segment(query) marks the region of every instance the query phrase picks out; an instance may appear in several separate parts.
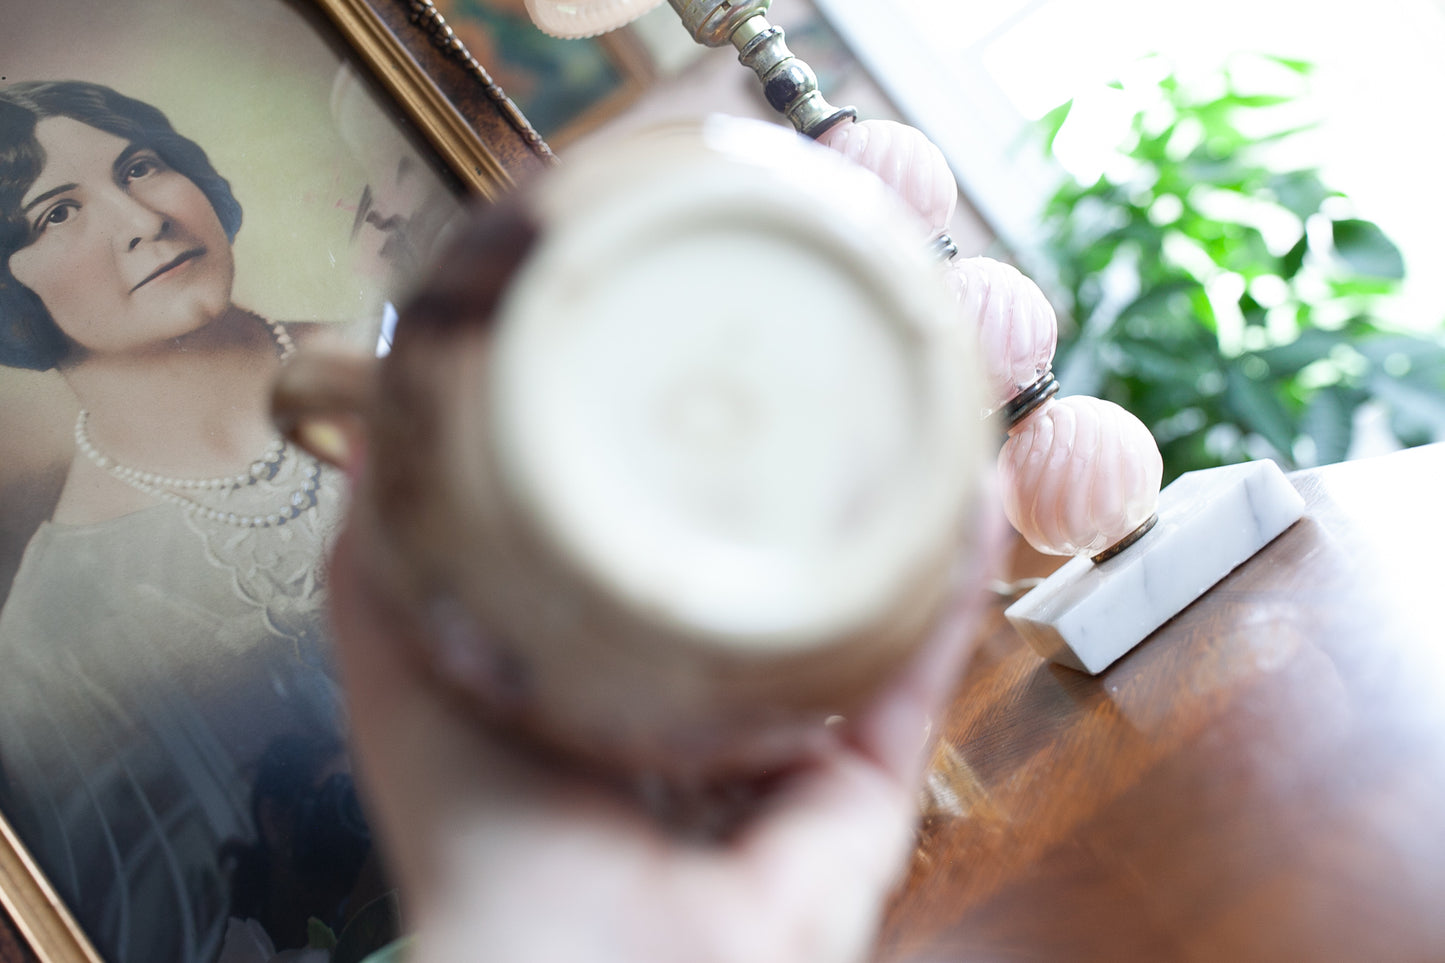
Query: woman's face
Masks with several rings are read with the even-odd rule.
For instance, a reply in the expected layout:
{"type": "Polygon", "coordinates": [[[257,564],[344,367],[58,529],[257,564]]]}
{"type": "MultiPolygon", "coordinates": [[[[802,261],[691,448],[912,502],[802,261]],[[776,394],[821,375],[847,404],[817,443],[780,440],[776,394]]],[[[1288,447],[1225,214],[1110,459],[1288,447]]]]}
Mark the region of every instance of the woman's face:
{"type": "Polygon", "coordinates": [[[52,116],[37,123],[36,138],[46,154],[44,169],[22,199],[22,212],[29,226],[29,243],[10,257],[10,273],[39,297],[60,329],[90,353],[122,353],[154,349],[163,341],[194,331],[224,313],[230,304],[234,266],[229,240],[209,200],[191,180],[168,166],[155,152],[69,118],[52,116]]]}

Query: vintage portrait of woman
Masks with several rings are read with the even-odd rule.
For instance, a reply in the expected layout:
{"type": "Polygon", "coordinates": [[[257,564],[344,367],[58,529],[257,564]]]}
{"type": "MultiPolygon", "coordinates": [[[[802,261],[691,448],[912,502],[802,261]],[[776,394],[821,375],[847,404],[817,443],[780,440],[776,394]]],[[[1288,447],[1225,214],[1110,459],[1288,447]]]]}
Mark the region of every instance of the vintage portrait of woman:
{"type": "Polygon", "coordinates": [[[269,420],[269,386],[302,342],[331,334],[326,327],[265,316],[237,302],[233,242],[245,222],[242,204],[201,145],[176,129],[161,109],[103,84],[69,79],[0,84],[0,370],[57,373],[74,401],[73,445],[53,507],[29,538],[0,612],[0,810],[106,961],[259,961],[308,946],[318,924],[334,932],[386,886],[370,857],[369,835],[349,773],[340,695],[331,669],[324,617],[324,557],[340,516],[345,490],[336,472],[280,438],[269,420]]]}
{"type": "MultiPolygon", "coordinates": [[[[0,618],[0,654],[7,688],[0,708],[0,749],[16,828],[103,950],[120,959],[199,959],[221,944],[238,895],[222,850],[257,838],[259,809],[248,778],[280,738],[305,732],[340,756],[339,703],[321,651],[321,557],[339,507],[339,482],[313,460],[277,439],[266,418],[266,386],[296,345],[286,327],[232,303],[232,244],[243,210],[199,147],[174,131],[158,110],[104,87],[78,82],[19,83],[0,91],[0,208],[3,212],[0,363],[60,373],[79,401],[74,457],[52,517],[32,537],[0,618]]],[[[298,798],[319,787],[337,760],[320,758],[298,798]]],[[[365,852],[366,834],[359,826],[350,866],[353,877],[365,852]]],[[[340,901],[351,879],[331,883],[340,901]]]]}

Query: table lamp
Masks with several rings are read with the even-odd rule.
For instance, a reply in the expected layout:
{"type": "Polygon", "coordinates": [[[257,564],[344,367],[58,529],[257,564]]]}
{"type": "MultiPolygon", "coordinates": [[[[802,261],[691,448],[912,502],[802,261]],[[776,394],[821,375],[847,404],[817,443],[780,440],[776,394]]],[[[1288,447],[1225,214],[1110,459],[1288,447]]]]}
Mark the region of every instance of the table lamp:
{"type": "MultiPolygon", "coordinates": [[[[1302,516],[1303,501],[1273,462],[1261,461],[1188,474],[1160,494],[1161,456],[1152,436],[1138,419],[1112,402],[1080,396],[1061,397],[1051,366],[1057,339],[1056,316],[1038,286],[1008,265],[985,258],[960,258],[947,230],[958,192],[943,153],[915,128],[883,120],[858,121],[856,110],[831,106],[819,92],[815,73],[787,49],[782,30],[766,21],[771,0],[668,0],[694,41],[709,47],[735,46],[741,62],[757,73],[768,102],[798,130],[877,174],[921,216],[932,234],[926,241],[942,259],[957,300],[960,322],[973,328],[979,341],[991,411],[1007,435],[997,465],[1008,520],[1037,551],[1074,558],[1006,610],[1007,617],[1038,652],[1051,661],[1090,673],[1101,672],[1302,516]]],[[[528,0],[528,9],[539,28],[561,36],[584,36],[616,29],[655,5],[654,0],[528,0]]]]}

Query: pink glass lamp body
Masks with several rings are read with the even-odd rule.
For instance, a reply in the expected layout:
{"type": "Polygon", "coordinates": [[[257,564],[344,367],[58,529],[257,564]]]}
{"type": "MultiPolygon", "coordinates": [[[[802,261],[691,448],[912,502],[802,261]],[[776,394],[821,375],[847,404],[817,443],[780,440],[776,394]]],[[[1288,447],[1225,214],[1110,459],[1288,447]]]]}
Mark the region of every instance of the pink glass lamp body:
{"type": "MultiPolygon", "coordinates": [[[[1003,404],[1050,369],[1057,342],[1057,324],[1054,311],[1035,284],[1012,266],[987,258],[952,259],[947,265],[947,279],[959,300],[960,317],[974,319],[986,372],[988,397],[995,407],[1003,404]]],[[[957,186],[942,152],[916,128],[888,120],[868,120],[834,126],[818,140],[879,176],[921,217],[933,235],[946,230],[957,204],[957,186]]]]}
{"type": "Polygon", "coordinates": [[[1048,401],[1012,431],[999,456],[998,467],[1006,515],[1013,526],[1036,549],[1048,555],[1097,554],[1123,540],[1151,518],[1156,510],[1162,474],[1162,456],[1145,426],[1131,414],[1114,403],[1085,396],[1072,396],[1048,401]]]}
{"type": "MultiPolygon", "coordinates": [[[[1037,551],[1055,555],[1098,554],[1130,538],[1154,517],[1162,475],[1162,459],[1148,428],[1123,408],[1103,400],[1078,395],[1055,400],[1045,393],[1043,402],[1013,423],[997,462],[1006,515],[1011,523],[1037,551]]],[[[1058,338],[1056,314],[1037,285],[1013,267],[987,257],[949,260],[945,276],[957,298],[960,320],[976,329],[989,397],[995,410],[1049,379],[1058,338]]],[[[941,151],[915,128],[888,121],[870,120],[835,126],[818,140],[881,177],[921,216],[934,234],[945,231],[956,205],[956,185],[941,151]]]]}
{"type": "Polygon", "coordinates": [[[993,408],[1001,406],[1050,372],[1057,345],[1057,322],[1054,310],[1035,283],[1011,265],[986,257],[952,259],[946,267],[948,283],[957,296],[960,316],[975,325],[985,371],[987,396],[993,408]]]}
{"type": "Polygon", "coordinates": [[[957,185],[941,151],[916,128],[892,121],[872,119],[851,123],[838,123],[817,140],[879,176],[922,218],[934,234],[945,231],[957,205],[957,185]]]}

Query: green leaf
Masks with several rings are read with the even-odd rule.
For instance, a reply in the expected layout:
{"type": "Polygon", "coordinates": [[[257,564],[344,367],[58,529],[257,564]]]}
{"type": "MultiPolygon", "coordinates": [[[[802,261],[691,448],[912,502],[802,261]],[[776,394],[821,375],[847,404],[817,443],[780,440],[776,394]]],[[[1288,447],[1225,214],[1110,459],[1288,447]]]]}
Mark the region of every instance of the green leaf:
{"type": "Polygon", "coordinates": [[[1227,245],[1222,248],[1218,263],[1227,270],[1235,272],[1248,279],[1274,273],[1274,259],[1261,231],[1251,226],[1231,225],[1226,232],[1227,245]]]}
{"type": "Polygon", "coordinates": [[[1288,95],[1280,95],[1262,94],[1250,95],[1230,94],[1219,100],[1224,105],[1249,109],[1261,108],[1291,103],[1295,98],[1288,95]]]}
{"type": "Polygon", "coordinates": [[[1349,449],[1353,436],[1354,412],[1363,399],[1362,393],[1338,386],[1330,386],[1317,392],[1305,411],[1302,423],[1303,433],[1314,441],[1317,465],[1331,464],[1344,460],[1349,449]]]}
{"type": "Polygon", "coordinates": [[[1168,308],[1171,301],[1184,292],[1202,290],[1202,285],[1192,278],[1175,276],[1167,278],[1158,279],[1142,290],[1138,296],[1120,310],[1120,318],[1125,319],[1137,315],[1151,316],[1168,308]]]}
{"type": "Polygon", "coordinates": [[[1280,259],[1279,266],[1280,276],[1286,280],[1290,280],[1298,274],[1302,267],[1309,247],[1307,235],[1302,233],[1297,243],[1280,259]]]}
{"type": "Polygon", "coordinates": [[[1287,344],[1257,352],[1255,356],[1265,361],[1268,366],[1271,377],[1277,380],[1285,380],[1293,377],[1309,364],[1328,358],[1337,346],[1350,340],[1343,332],[1313,328],[1304,330],[1297,339],[1287,344]]]}
{"type": "Polygon", "coordinates": [[[1225,403],[1240,425],[1263,438],[1274,448],[1285,461],[1292,461],[1292,447],[1296,431],[1291,417],[1277,396],[1263,383],[1245,376],[1238,366],[1232,366],[1226,371],[1227,381],[1225,403]]]}
{"type": "Polygon", "coordinates": [[[1052,154],[1055,140],[1060,130],[1070,114],[1074,102],[1072,98],[1048,112],[1039,120],[1039,125],[1044,134],[1044,148],[1047,153],[1052,154]]]}
{"type": "Polygon", "coordinates": [[[1164,463],[1163,483],[1167,485],[1184,472],[1217,466],[1225,462],[1205,444],[1207,431],[1201,430],[1169,440],[1160,445],[1164,463]]]}
{"type": "Polygon", "coordinates": [[[1192,394],[1197,381],[1204,371],[1201,359],[1186,356],[1182,357],[1167,349],[1137,342],[1130,346],[1128,354],[1129,370],[1149,383],[1180,387],[1192,394]]]}
{"type": "Polygon", "coordinates": [[[1382,334],[1383,330],[1376,324],[1374,319],[1366,315],[1357,314],[1348,319],[1340,329],[1352,337],[1362,341],[1382,334]]]}
{"type": "Polygon", "coordinates": [[[1403,258],[1396,246],[1377,225],[1370,221],[1354,219],[1332,221],[1333,240],[1336,253],[1352,270],[1367,277],[1397,279],[1403,278],[1405,273],[1403,258]]]}
{"type": "Polygon", "coordinates": [[[1433,386],[1418,384],[1406,379],[1392,378],[1382,372],[1369,379],[1369,390],[1389,407],[1391,428],[1399,439],[1407,445],[1423,444],[1445,435],[1445,395],[1433,386]]]}
{"type": "Polygon", "coordinates": [[[386,959],[398,959],[396,943],[401,933],[401,923],[399,903],[394,890],[374,899],[360,908],[347,924],[337,939],[330,963],[378,963],[386,959]]]}
{"type": "Polygon", "coordinates": [[[1265,182],[1266,189],[1273,194],[1278,203],[1303,221],[1319,211],[1325,200],[1339,194],[1325,185],[1315,170],[1297,170],[1270,175],[1265,182]]]}
{"type": "Polygon", "coordinates": [[[1281,65],[1294,72],[1303,76],[1311,73],[1314,69],[1314,65],[1308,61],[1275,55],[1263,54],[1264,58],[1281,65]]]}
{"type": "Polygon", "coordinates": [[[1351,276],[1346,278],[1330,278],[1327,283],[1332,296],[1336,298],[1372,298],[1393,293],[1397,290],[1400,283],[1399,280],[1374,277],[1351,276]]]}
{"type": "Polygon", "coordinates": [[[1246,292],[1239,299],[1239,307],[1246,325],[1252,327],[1263,327],[1267,320],[1267,311],[1250,293],[1246,292]]]}
{"type": "Polygon", "coordinates": [[[1406,358],[1415,377],[1434,377],[1441,380],[1440,388],[1445,389],[1445,345],[1438,340],[1401,333],[1390,333],[1359,339],[1355,346],[1360,353],[1377,365],[1384,364],[1389,357],[1398,355],[1406,358]]]}
{"type": "Polygon", "coordinates": [[[1249,180],[1248,174],[1249,166],[1242,163],[1237,154],[1222,154],[1211,145],[1192,151],[1180,164],[1180,175],[1194,184],[1204,183],[1223,188],[1237,190],[1243,187],[1249,180]]]}
{"type": "Polygon", "coordinates": [[[1217,332],[1217,319],[1213,305],[1202,287],[1189,295],[1190,304],[1197,321],[1211,332],[1217,332]]]}
{"type": "Polygon", "coordinates": [[[1077,343],[1060,350],[1056,362],[1058,381],[1072,394],[1099,395],[1107,376],[1098,354],[1098,343],[1094,341],[1077,343]]]}
{"type": "Polygon", "coordinates": [[[1308,122],[1292,127],[1285,128],[1257,137],[1252,141],[1252,145],[1262,145],[1280,142],[1304,133],[1321,128],[1320,122],[1308,122]]]}
{"type": "Polygon", "coordinates": [[[332,950],[336,944],[336,937],[333,931],[322,921],[315,917],[309,917],[306,924],[307,934],[307,948],[312,949],[332,950]]]}

